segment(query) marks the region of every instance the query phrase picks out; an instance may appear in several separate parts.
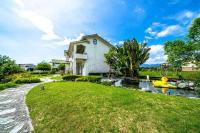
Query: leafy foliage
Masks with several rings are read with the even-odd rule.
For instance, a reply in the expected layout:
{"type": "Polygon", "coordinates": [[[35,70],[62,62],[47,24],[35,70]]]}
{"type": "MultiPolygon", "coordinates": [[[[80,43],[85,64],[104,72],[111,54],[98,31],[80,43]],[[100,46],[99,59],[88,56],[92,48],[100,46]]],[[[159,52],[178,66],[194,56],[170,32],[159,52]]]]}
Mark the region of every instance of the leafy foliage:
{"type": "Polygon", "coordinates": [[[101,81],[101,77],[99,76],[83,76],[78,78],[74,81],[79,81],[88,82],[92,82],[99,83],[101,81]]]}
{"type": "Polygon", "coordinates": [[[200,17],[198,18],[196,18],[193,22],[189,29],[188,38],[188,42],[191,48],[192,47],[193,49],[193,54],[192,58],[193,57],[191,61],[197,65],[199,68],[200,66],[200,17]]]}
{"type": "Polygon", "coordinates": [[[114,48],[110,49],[110,50],[106,55],[105,53],[106,63],[111,66],[110,67],[116,71],[116,72],[121,73],[126,76],[128,75],[126,74],[130,74],[131,77],[138,77],[139,73],[139,69],[140,65],[141,65],[146,62],[146,61],[149,57],[149,54],[150,48],[148,48],[146,43],[137,43],[139,42],[135,39],[131,39],[133,40],[129,40],[125,41],[123,45],[119,45],[114,48]]]}
{"type": "Polygon", "coordinates": [[[17,84],[30,83],[36,83],[41,82],[40,79],[36,78],[18,78],[20,79],[16,79],[15,82],[17,84]]]}
{"type": "Polygon", "coordinates": [[[51,65],[48,63],[44,61],[40,62],[42,63],[37,64],[36,69],[39,70],[43,71],[47,71],[51,70],[51,65]]]}
{"type": "Polygon", "coordinates": [[[7,88],[15,87],[18,86],[14,83],[3,83],[5,84],[0,84],[0,90],[3,90],[7,88]]]}
{"type": "Polygon", "coordinates": [[[173,67],[177,68],[181,68],[181,66],[190,60],[192,54],[191,51],[192,50],[190,46],[186,44],[183,40],[176,40],[174,41],[167,41],[164,45],[165,54],[166,54],[168,58],[167,57],[167,61],[170,65],[171,63],[173,67]]]}
{"type": "Polygon", "coordinates": [[[74,81],[78,78],[82,76],[80,75],[66,75],[62,77],[64,79],[62,80],[69,81],[74,81]]]}
{"type": "Polygon", "coordinates": [[[0,55],[0,80],[4,78],[4,76],[9,75],[14,73],[18,73],[23,71],[22,70],[19,66],[16,65],[15,61],[11,59],[7,56],[4,56],[0,55]]]}

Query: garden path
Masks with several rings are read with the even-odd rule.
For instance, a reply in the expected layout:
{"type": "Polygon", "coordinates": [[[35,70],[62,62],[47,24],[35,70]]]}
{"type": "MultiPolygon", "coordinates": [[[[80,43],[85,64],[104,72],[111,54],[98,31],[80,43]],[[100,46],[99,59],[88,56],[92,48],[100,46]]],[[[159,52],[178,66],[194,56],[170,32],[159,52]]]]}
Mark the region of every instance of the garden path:
{"type": "MultiPolygon", "coordinates": [[[[15,88],[9,88],[2,91],[0,91],[0,133],[17,133],[21,132],[25,133],[30,132],[34,129],[33,128],[29,114],[28,108],[27,107],[25,103],[25,97],[29,90],[38,85],[42,83],[34,83],[33,83],[31,84],[27,84],[21,85],[15,88]]],[[[49,82],[53,81],[49,78],[45,78],[41,79],[44,82],[49,82]]]]}

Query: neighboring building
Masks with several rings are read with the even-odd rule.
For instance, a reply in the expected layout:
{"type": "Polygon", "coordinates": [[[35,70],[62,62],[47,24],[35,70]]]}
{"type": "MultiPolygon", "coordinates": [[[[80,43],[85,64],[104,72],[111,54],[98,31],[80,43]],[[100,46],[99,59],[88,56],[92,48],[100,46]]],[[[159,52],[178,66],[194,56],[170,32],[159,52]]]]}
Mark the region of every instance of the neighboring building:
{"type": "Polygon", "coordinates": [[[34,69],[35,65],[33,64],[18,64],[18,66],[24,70],[28,70],[32,71],[34,69]]]}
{"type": "Polygon", "coordinates": [[[68,50],[65,50],[65,55],[68,62],[69,60],[69,64],[70,64],[68,68],[66,68],[66,71],[70,72],[73,74],[83,75],[87,75],[91,73],[108,73],[109,71],[109,66],[105,63],[105,59],[104,55],[109,51],[109,49],[114,46],[112,45],[104,39],[97,34],[91,34],[93,35],[88,35],[84,36],[78,41],[71,42],[69,46],[68,50]]]}
{"type": "Polygon", "coordinates": [[[187,65],[183,66],[182,67],[182,71],[199,71],[200,70],[196,65],[192,63],[188,63],[187,65]]]}
{"type": "Polygon", "coordinates": [[[61,64],[65,64],[66,68],[69,64],[69,62],[65,60],[53,59],[52,59],[50,63],[51,63],[52,69],[56,70],[57,71],[58,70],[58,66],[61,64]]]}

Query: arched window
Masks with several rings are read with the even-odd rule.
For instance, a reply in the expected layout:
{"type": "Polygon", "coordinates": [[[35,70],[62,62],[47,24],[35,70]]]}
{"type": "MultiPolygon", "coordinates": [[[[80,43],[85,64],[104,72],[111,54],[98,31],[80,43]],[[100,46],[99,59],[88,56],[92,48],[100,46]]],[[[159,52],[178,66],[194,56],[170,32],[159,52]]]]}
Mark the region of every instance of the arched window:
{"type": "Polygon", "coordinates": [[[76,53],[83,54],[85,50],[85,46],[81,45],[77,45],[76,53]]]}

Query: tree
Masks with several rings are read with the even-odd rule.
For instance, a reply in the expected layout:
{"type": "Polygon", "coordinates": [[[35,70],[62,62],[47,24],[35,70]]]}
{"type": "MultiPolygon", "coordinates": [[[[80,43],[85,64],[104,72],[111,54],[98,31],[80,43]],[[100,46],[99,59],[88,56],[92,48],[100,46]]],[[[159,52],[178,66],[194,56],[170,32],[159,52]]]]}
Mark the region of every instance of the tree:
{"type": "Polygon", "coordinates": [[[149,58],[149,54],[150,48],[146,47],[147,44],[145,43],[138,43],[136,39],[131,39],[133,40],[129,40],[125,41],[123,45],[119,45],[109,51],[108,54],[105,55],[106,61],[106,63],[110,65],[115,71],[120,72],[125,76],[127,76],[129,73],[132,78],[135,77],[137,78],[139,75],[139,67],[149,58]]]}
{"type": "Polygon", "coordinates": [[[58,69],[59,70],[60,70],[62,74],[65,72],[65,64],[63,63],[61,64],[59,64],[58,69]]]}
{"type": "Polygon", "coordinates": [[[150,48],[146,47],[148,45],[145,43],[141,43],[141,44],[135,39],[131,39],[133,40],[128,40],[124,42],[123,48],[127,54],[127,63],[129,70],[130,73],[132,78],[134,77],[138,77],[139,75],[139,69],[140,65],[141,65],[147,61],[149,57],[149,54],[150,48]]]}
{"type": "Polygon", "coordinates": [[[193,59],[192,57],[191,62],[195,63],[199,68],[200,66],[200,17],[199,17],[195,19],[189,29],[188,36],[188,43],[191,48],[193,48],[193,57],[192,55],[193,59]]]}
{"type": "Polygon", "coordinates": [[[21,72],[23,70],[18,66],[16,65],[15,61],[11,59],[7,56],[0,55],[0,73],[1,77],[3,77],[10,74],[21,72]]]}
{"type": "Polygon", "coordinates": [[[192,53],[192,48],[182,40],[176,40],[174,41],[169,41],[165,42],[164,47],[165,55],[167,55],[167,62],[172,65],[175,69],[177,73],[178,76],[178,72],[181,71],[181,67],[189,61],[191,57],[192,53]]]}
{"type": "Polygon", "coordinates": [[[51,70],[51,65],[48,63],[44,61],[42,61],[42,62],[37,64],[36,69],[39,70],[43,71],[47,71],[51,70]]]}

